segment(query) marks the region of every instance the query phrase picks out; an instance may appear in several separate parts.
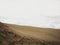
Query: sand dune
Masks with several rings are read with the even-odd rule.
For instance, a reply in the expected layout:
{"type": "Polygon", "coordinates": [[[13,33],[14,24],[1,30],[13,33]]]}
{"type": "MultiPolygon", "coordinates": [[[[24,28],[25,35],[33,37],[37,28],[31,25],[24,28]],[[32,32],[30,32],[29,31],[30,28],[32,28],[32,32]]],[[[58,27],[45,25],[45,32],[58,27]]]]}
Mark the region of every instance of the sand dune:
{"type": "Polygon", "coordinates": [[[24,26],[12,25],[8,25],[9,27],[18,31],[18,33],[21,33],[25,35],[26,36],[30,37],[30,36],[35,38],[47,40],[46,39],[49,41],[53,41],[54,40],[55,42],[55,39],[60,41],[59,38],[60,40],[60,35],[59,37],[60,33],[60,29],[52,29],[42,28],[38,28],[34,27],[24,26]],[[44,38],[43,39],[43,37],[44,37],[44,38]]]}
{"type": "MultiPolygon", "coordinates": [[[[20,37],[15,39],[15,37],[14,38],[12,38],[12,41],[14,39],[13,43],[16,40],[20,40],[22,37],[24,41],[23,41],[23,44],[14,44],[14,45],[32,45],[33,44],[33,45],[38,45],[38,44],[36,44],[36,42],[39,42],[39,45],[49,45],[50,43],[51,45],[60,45],[60,29],[38,28],[38,27],[31,27],[31,26],[20,26],[20,25],[14,25],[14,24],[5,24],[6,25],[5,27],[7,26],[8,31],[7,32],[12,31],[10,32],[11,33],[11,32],[17,35],[17,37],[20,37]],[[24,43],[24,42],[28,42],[28,44],[27,43],[24,43]],[[32,44],[29,44],[30,41],[32,44]],[[29,40],[27,41],[27,40],[29,40]],[[41,43],[43,43],[41,44],[41,43]],[[24,37],[24,38],[23,38],[24,37]],[[35,43],[34,42],[35,42],[35,43]]],[[[6,42],[8,40],[10,39],[11,36],[10,37],[8,36],[8,39],[5,40],[5,39],[3,38],[6,42]]],[[[5,34],[2,33],[0,33],[0,38],[2,38],[1,36],[2,34],[5,35],[5,34]]],[[[0,32],[1,32],[1,24],[0,24],[0,32]]],[[[3,27],[2,29],[4,28],[4,25],[2,26],[3,27]]],[[[7,37],[5,37],[6,39],[7,37]]],[[[6,45],[8,45],[7,43],[6,45]]],[[[10,34],[8,33],[10,35],[10,34]]],[[[6,35],[8,35],[6,34],[6,35]]],[[[4,36],[3,36],[4,37],[4,36]]],[[[12,36],[13,37],[13,36],[12,36]]],[[[1,39],[0,39],[1,40],[1,39]]],[[[12,44],[11,45],[12,45],[12,44]]]]}

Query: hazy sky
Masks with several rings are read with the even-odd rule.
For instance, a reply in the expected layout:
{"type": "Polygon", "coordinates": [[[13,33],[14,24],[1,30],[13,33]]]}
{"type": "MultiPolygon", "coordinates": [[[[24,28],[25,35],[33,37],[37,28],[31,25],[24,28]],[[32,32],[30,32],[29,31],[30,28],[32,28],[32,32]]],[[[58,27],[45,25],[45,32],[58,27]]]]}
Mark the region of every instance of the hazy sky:
{"type": "Polygon", "coordinates": [[[14,17],[32,17],[30,16],[36,17],[34,16],[39,17],[40,15],[49,16],[53,16],[60,15],[60,0],[0,0],[0,15],[3,16],[7,16],[11,17],[9,16],[14,17]]]}
{"type": "MultiPolygon", "coordinates": [[[[54,21],[51,19],[57,20],[54,18],[48,18],[51,17],[57,17],[55,16],[59,17],[60,13],[60,0],[0,0],[0,17],[6,17],[5,18],[5,20],[3,21],[8,22],[12,22],[20,24],[21,22],[21,24],[25,24],[37,26],[44,25],[46,24],[52,22],[50,21],[54,21]]],[[[1,18],[1,19],[2,19],[3,18],[1,18]]],[[[50,24],[48,24],[48,25],[49,25],[50,24]]]]}

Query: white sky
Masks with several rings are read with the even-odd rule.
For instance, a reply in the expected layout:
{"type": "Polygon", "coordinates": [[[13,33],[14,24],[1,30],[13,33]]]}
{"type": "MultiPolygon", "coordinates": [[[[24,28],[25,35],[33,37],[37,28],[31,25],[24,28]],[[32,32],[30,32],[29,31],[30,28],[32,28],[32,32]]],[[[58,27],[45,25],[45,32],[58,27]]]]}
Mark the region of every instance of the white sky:
{"type": "MultiPolygon", "coordinates": [[[[54,21],[52,19],[54,18],[48,18],[51,17],[57,17],[55,16],[59,17],[60,13],[60,0],[0,0],[0,17],[2,17],[6,19],[3,21],[11,23],[24,24],[32,25],[36,26],[45,25],[46,24],[51,22],[51,20],[54,21]],[[47,16],[47,17],[46,18],[46,16],[47,16]]],[[[2,19],[3,18],[0,19],[1,21],[2,19]]],[[[55,21],[55,18],[54,19],[55,21]]],[[[49,25],[50,24],[48,24],[48,25],[49,25]]]]}
{"type": "Polygon", "coordinates": [[[0,0],[0,15],[5,16],[10,16],[17,17],[15,16],[20,17],[18,16],[22,17],[26,17],[24,16],[28,17],[33,16],[37,16],[38,14],[38,16],[43,15],[47,16],[45,15],[49,16],[53,16],[60,15],[60,1],[58,0],[0,0]]]}

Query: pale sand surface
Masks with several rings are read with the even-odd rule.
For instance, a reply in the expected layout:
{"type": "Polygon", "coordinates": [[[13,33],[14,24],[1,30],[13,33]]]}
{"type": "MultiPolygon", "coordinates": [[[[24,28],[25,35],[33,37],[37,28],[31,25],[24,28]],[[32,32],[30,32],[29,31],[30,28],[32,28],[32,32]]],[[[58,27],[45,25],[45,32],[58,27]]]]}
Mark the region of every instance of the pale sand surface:
{"type": "Polygon", "coordinates": [[[42,28],[35,27],[27,26],[23,26],[12,24],[7,24],[3,23],[5,24],[0,23],[0,45],[60,45],[60,29],[56,29],[42,28]]]}
{"type": "Polygon", "coordinates": [[[50,41],[60,41],[60,29],[54,29],[44,28],[40,28],[28,26],[24,26],[14,25],[8,24],[9,27],[15,30],[18,34],[21,33],[25,36],[29,37],[33,37],[41,40],[50,41]]]}

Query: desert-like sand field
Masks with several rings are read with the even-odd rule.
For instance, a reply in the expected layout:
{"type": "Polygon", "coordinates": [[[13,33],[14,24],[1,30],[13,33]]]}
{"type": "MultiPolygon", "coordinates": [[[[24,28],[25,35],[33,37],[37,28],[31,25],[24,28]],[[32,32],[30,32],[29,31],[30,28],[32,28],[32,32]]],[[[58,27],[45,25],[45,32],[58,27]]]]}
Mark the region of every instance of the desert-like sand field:
{"type": "Polygon", "coordinates": [[[60,45],[60,29],[55,29],[45,28],[41,28],[28,26],[23,26],[12,24],[10,24],[0,23],[0,45],[60,45]]]}

